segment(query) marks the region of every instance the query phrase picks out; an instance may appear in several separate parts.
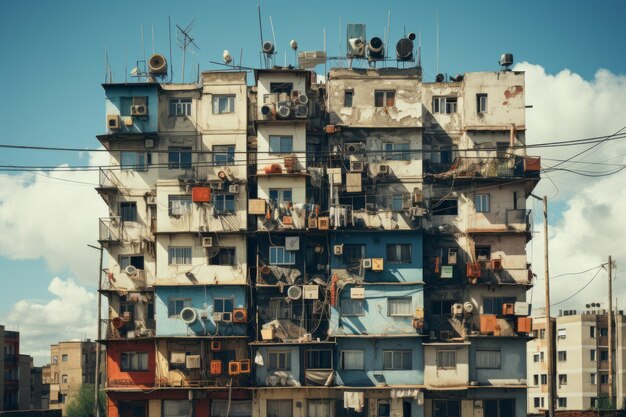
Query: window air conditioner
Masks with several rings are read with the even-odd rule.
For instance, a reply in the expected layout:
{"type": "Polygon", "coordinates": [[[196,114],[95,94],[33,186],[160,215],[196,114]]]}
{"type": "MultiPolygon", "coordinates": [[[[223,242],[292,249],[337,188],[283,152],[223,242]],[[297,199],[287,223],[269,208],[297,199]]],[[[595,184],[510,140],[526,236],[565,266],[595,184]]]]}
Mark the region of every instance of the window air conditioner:
{"type": "Polygon", "coordinates": [[[107,115],[107,128],[111,130],[116,130],[120,129],[120,116],[115,114],[111,115],[107,115]]]}
{"type": "Polygon", "coordinates": [[[343,254],[343,245],[341,244],[336,244],[338,245],[334,245],[334,252],[333,250],[334,255],[335,255],[339,256],[343,254]]]}
{"type": "Polygon", "coordinates": [[[390,172],[390,168],[388,164],[380,164],[379,167],[379,174],[384,175],[388,174],[390,172]]]}
{"type": "Polygon", "coordinates": [[[212,237],[203,237],[202,240],[202,245],[204,248],[208,248],[213,247],[212,237]]]}
{"type": "Polygon", "coordinates": [[[237,184],[232,184],[230,185],[229,186],[229,193],[238,194],[240,190],[240,186],[237,184]]]}
{"type": "Polygon", "coordinates": [[[372,267],[372,259],[370,258],[364,258],[366,259],[362,259],[362,267],[365,269],[371,269],[372,267]]]}
{"type": "Polygon", "coordinates": [[[363,172],[364,170],[365,163],[360,161],[351,161],[350,164],[350,171],[353,172],[363,172]]]}

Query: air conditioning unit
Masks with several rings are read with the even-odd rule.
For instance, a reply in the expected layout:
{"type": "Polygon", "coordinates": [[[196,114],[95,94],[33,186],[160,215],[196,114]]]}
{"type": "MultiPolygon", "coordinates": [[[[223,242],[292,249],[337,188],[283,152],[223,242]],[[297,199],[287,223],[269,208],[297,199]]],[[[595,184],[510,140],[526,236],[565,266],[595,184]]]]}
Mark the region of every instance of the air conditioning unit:
{"type": "Polygon", "coordinates": [[[232,184],[230,185],[229,186],[229,193],[238,194],[240,191],[240,186],[237,184],[232,184]]]}
{"type": "Polygon", "coordinates": [[[181,320],[186,324],[191,324],[195,322],[198,318],[198,316],[197,312],[194,308],[186,307],[181,310],[180,315],[181,320]]]}
{"type": "Polygon", "coordinates": [[[366,259],[362,259],[362,267],[365,269],[371,269],[372,267],[372,259],[370,258],[364,258],[366,259]]]}
{"type": "Polygon", "coordinates": [[[212,314],[212,318],[214,322],[219,322],[223,321],[223,315],[224,314],[215,312],[212,314]]]}
{"type": "Polygon", "coordinates": [[[133,97],[131,108],[131,116],[146,116],[148,113],[147,101],[147,97],[133,97]]]}
{"type": "Polygon", "coordinates": [[[240,374],[241,372],[240,366],[240,362],[236,361],[230,361],[228,364],[228,370],[229,376],[236,376],[240,374]]]}
{"type": "Polygon", "coordinates": [[[155,143],[154,139],[146,139],[144,142],[145,148],[148,149],[154,148],[155,144],[155,143]]]}
{"type": "Polygon", "coordinates": [[[285,119],[290,117],[291,115],[292,110],[291,103],[289,102],[282,102],[278,104],[278,109],[277,111],[278,117],[285,119]]]}
{"type": "Polygon", "coordinates": [[[296,102],[299,104],[304,105],[308,104],[309,100],[307,95],[303,94],[299,94],[296,99],[296,102]]]}
{"type": "Polygon", "coordinates": [[[463,315],[464,309],[464,305],[460,303],[454,303],[451,308],[451,315],[456,317],[461,316],[463,315]]]}
{"type": "Polygon", "coordinates": [[[206,248],[210,248],[214,246],[213,245],[212,237],[203,237],[202,240],[202,247],[206,248]]]}
{"type": "Polygon", "coordinates": [[[357,143],[348,143],[344,144],[344,151],[348,153],[353,153],[361,151],[365,149],[365,145],[362,141],[357,143]]]}
{"type": "Polygon", "coordinates": [[[343,255],[343,244],[335,244],[333,250],[334,255],[339,256],[343,255]]]}
{"type": "Polygon", "coordinates": [[[136,275],[138,272],[138,268],[132,265],[129,265],[125,267],[124,271],[127,275],[132,276],[136,275]]]}
{"type": "Polygon", "coordinates": [[[115,114],[111,115],[107,115],[107,128],[111,130],[116,130],[120,129],[120,116],[115,114]]]}
{"type": "Polygon", "coordinates": [[[363,172],[365,167],[365,163],[360,161],[351,161],[350,164],[350,171],[353,172],[363,172]]]}
{"type": "Polygon", "coordinates": [[[386,175],[390,173],[390,166],[387,164],[381,164],[379,165],[379,169],[378,171],[380,175],[386,175]]]}
{"type": "Polygon", "coordinates": [[[308,218],[308,229],[316,229],[317,227],[317,218],[308,218]]]}
{"type": "Polygon", "coordinates": [[[496,258],[491,260],[491,269],[495,270],[502,269],[502,261],[500,258],[496,258]]]}
{"type": "Polygon", "coordinates": [[[200,367],[200,355],[187,355],[186,357],[185,364],[187,369],[199,369],[200,367]]]}
{"type": "Polygon", "coordinates": [[[222,322],[232,322],[232,312],[223,312],[222,315],[222,322]]]}
{"type": "Polygon", "coordinates": [[[468,301],[463,304],[463,310],[466,315],[470,315],[472,314],[474,310],[474,305],[470,302],[468,301]]]}
{"type": "Polygon", "coordinates": [[[329,230],[330,226],[330,221],[329,217],[319,217],[318,220],[318,229],[321,230],[329,230]]]}
{"type": "Polygon", "coordinates": [[[247,323],[248,316],[247,311],[247,309],[243,308],[236,308],[233,310],[232,317],[232,321],[235,323],[247,323]]]}
{"type": "Polygon", "coordinates": [[[308,115],[308,106],[304,104],[296,104],[294,114],[296,118],[306,118],[308,115]]]}
{"type": "Polygon", "coordinates": [[[357,287],[355,288],[351,288],[350,291],[350,298],[353,299],[364,299],[365,297],[364,287],[357,287]]]}
{"type": "Polygon", "coordinates": [[[302,294],[302,290],[300,287],[293,285],[295,286],[290,286],[287,291],[287,295],[289,299],[293,300],[297,300],[301,298],[302,294]]]}
{"type": "Polygon", "coordinates": [[[244,374],[245,373],[249,374],[251,371],[251,363],[250,359],[243,359],[239,361],[240,367],[240,373],[244,374]]]}

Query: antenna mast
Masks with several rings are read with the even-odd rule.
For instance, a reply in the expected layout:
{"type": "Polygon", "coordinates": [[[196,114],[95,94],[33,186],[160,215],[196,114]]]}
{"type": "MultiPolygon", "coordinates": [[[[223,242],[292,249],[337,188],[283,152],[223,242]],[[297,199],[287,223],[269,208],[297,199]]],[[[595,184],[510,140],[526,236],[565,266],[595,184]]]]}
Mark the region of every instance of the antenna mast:
{"type": "MultiPolygon", "coordinates": [[[[260,37],[261,51],[263,51],[263,36],[262,32],[261,13],[261,7],[260,0],[259,0],[258,5],[258,13],[259,25],[260,37]]],[[[261,61],[259,65],[263,66],[263,62],[261,61]]],[[[264,62],[266,62],[265,66],[267,66],[267,60],[264,62]]],[[[264,55],[265,57],[265,54],[261,54],[264,55]]],[[[260,56],[260,61],[261,59],[261,57],[260,56]]]]}
{"type": "Polygon", "coordinates": [[[190,34],[195,22],[194,18],[184,29],[177,25],[176,26],[179,32],[180,38],[178,38],[179,46],[183,51],[182,74],[182,83],[184,83],[185,73],[186,53],[188,49],[192,50],[193,49],[197,50],[201,49],[195,44],[194,40],[190,34]]]}
{"type": "Polygon", "coordinates": [[[436,11],[436,74],[439,74],[439,24],[438,11],[436,11]]]}

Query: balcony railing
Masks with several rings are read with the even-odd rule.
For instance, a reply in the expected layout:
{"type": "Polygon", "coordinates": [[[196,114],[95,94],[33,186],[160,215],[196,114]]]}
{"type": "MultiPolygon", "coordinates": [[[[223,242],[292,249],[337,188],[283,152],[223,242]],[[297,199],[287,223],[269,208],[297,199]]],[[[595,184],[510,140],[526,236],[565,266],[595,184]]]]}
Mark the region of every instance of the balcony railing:
{"type": "Polygon", "coordinates": [[[141,338],[151,337],[155,335],[155,328],[156,328],[154,320],[140,321],[136,322],[132,320],[126,320],[121,317],[113,319],[105,319],[101,320],[103,327],[103,332],[100,336],[110,340],[141,338]]]}
{"type": "Polygon", "coordinates": [[[118,243],[122,240],[123,232],[123,223],[120,216],[115,216],[113,217],[108,217],[100,218],[99,223],[99,242],[104,243],[118,243]]]}
{"type": "Polygon", "coordinates": [[[99,184],[100,188],[116,189],[119,188],[120,181],[111,169],[108,169],[100,167],[99,170],[99,184]]]}
{"type": "Polygon", "coordinates": [[[307,227],[306,223],[307,209],[311,205],[287,203],[277,204],[272,200],[266,200],[266,215],[259,217],[262,230],[279,230],[284,229],[299,230],[304,229],[307,227]]]}
{"type": "Polygon", "coordinates": [[[513,178],[511,177],[521,178],[525,177],[534,178],[538,177],[540,166],[538,158],[527,157],[523,156],[510,156],[506,157],[457,157],[452,164],[436,163],[425,161],[424,166],[424,172],[436,178],[513,178]]]}

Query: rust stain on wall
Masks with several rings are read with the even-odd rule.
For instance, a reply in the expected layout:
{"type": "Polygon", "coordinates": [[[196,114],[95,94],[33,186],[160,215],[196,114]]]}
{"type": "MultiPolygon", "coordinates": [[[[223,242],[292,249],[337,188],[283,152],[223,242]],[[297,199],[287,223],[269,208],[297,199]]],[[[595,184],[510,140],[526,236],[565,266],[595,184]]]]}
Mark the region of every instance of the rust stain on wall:
{"type": "Polygon", "coordinates": [[[509,99],[518,95],[523,92],[523,87],[520,85],[515,85],[517,86],[512,86],[505,90],[504,95],[506,99],[509,99]]]}

